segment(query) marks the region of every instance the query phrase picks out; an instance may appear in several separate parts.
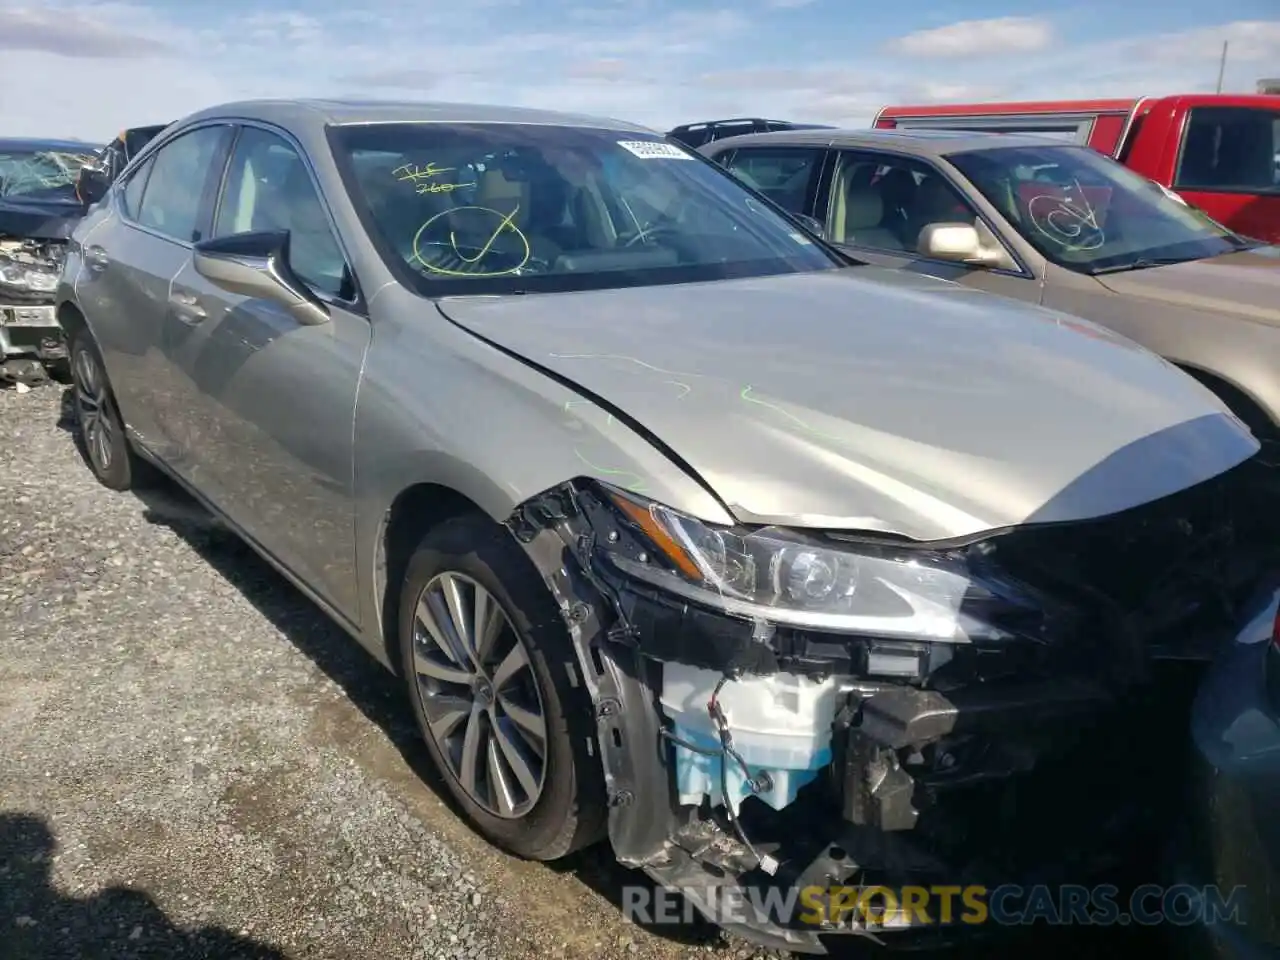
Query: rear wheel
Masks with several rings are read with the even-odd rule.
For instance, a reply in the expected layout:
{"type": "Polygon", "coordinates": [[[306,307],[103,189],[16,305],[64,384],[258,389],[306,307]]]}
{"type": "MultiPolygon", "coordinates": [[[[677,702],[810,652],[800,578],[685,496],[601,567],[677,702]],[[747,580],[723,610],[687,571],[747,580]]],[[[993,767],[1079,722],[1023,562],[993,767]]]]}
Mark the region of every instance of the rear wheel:
{"type": "Polygon", "coordinates": [[[104,486],[114,490],[123,491],[144,485],[154,477],[154,469],[134,452],[126,435],[124,425],[109,384],[99,350],[88,330],[82,328],[73,335],[69,359],[75,416],[82,445],[82,451],[93,473],[104,486]]]}
{"type": "Polygon", "coordinates": [[[473,825],[493,843],[519,856],[539,860],[554,860],[601,838],[606,807],[597,750],[589,749],[594,729],[590,703],[582,687],[568,682],[577,669],[571,642],[555,604],[527,557],[503,529],[482,515],[451,519],[430,532],[410,559],[401,597],[399,626],[404,674],[419,727],[451,793],[473,825]]]}

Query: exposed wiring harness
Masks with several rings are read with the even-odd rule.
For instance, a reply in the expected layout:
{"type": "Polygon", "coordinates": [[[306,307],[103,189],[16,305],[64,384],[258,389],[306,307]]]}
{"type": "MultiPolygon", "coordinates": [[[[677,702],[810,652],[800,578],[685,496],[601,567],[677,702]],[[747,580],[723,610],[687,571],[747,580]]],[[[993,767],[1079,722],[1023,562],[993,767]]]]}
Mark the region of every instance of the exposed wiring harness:
{"type": "Polygon", "coordinates": [[[726,813],[737,837],[755,859],[760,869],[771,876],[775,874],[780,864],[770,855],[759,852],[749,839],[729,799],[728,779],[729,759],[733,760],[742,771],[748,788],[754,795],[772,788],[772,782],[766,771],[753,775],[744,759],[733,745],[732,732],[719,700],[720,691],[733,676],[726,673],[717,683],[707,703],[708,714],[717,731],[721,745],[719,749],[710,749],[693,744],[664,730],[663,736],[678,746],[697,754],[717,758],[719,762],[720,787],[726,813]]]}
{"type": "MultiPolygon", "coordinates": [[[[664,730],[662,736],[674,744],[694,753],[720,759],[720,785],[727,815],[738,839],[754,857],[760,869],[771,876],[775,875],[781,863],[770,855],[761,853],[750,841],[728,798],[728,765],[724,758],[732,758],[743,772],[749,789],[754,795],[772,788],[772,782],[765,771],[753,776],[745,761],[733,745],[732,733],[719,700],[719,693],[727,682],[736,678],[727,672],[717,683],[707,704],[708,714],[718,730],[721,745],[719,749],[701,747],[664,730]]],[[[864,926],[855,926],[849,931],[883,946],[883,940],[864,926]]]]}

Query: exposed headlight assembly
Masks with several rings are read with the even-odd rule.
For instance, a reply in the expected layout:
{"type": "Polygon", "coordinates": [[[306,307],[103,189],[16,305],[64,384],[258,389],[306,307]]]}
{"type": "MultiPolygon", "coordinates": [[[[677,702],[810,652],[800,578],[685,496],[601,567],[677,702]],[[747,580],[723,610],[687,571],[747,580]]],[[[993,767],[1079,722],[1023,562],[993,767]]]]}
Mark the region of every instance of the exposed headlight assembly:
{"type": "Polygon", "coordinates": [[[57,289],[58,277],[57,272],[35,269],[23,264],[0,260],[0,285],[9,287],[26,292],[53,292],[57,289]]]}
{"type": "Polygon", "coordinates": [[[609,560],[624,574],[734,616],[803,628],[883,638],[954,643],[1008,640],[1015,635],[992,621],[991,612],[1031,605],[975,578],[964,551],[934,551],[858,543],[836,543],[777,526],[751,530],[713,527],[660,504],[606,487],[607,497],[653,548],[654,556],[628,556],[624,551],[609,551],[609,560]]]}

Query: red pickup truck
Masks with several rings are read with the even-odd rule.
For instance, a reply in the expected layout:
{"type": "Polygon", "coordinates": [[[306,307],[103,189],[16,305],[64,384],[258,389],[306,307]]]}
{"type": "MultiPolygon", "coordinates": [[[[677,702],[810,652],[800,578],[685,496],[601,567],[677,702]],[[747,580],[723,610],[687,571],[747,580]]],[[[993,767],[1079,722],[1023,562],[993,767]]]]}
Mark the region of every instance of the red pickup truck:
{"type": "Polygon", "coordinates": [[[941,128],[1054,136],[1093,147],[1173,191],[1229,229],[1252,238],[1280,244],[1280,96],[1200,94],[1135,99],[960,104],[883,107],[873,123],[878,128],[941,128]]]}

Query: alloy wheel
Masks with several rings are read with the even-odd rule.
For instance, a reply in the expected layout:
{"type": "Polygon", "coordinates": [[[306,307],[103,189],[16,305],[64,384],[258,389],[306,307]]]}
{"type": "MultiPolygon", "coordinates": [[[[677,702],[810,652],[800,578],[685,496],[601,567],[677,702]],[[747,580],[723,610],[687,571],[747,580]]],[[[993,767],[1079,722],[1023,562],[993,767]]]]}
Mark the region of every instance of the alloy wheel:
{"type": "Polygon", "coordinates": [[[103,473],[111,468],[113,457],[112,452],[116,428],[108,408],[104,377],[101,368],[90,351],[81,348],[76,354],[72,371],[77,415],[86,449],[96,468],[103,473]]]}
{"type": "Polygon", "coordinates": [[[475,580],[457,572],[444,572],[429,580],[416,602],[413,629],[413,667],[429,732],[453,777],[471,800],[496,817],[516,820],[529,812],[540,798],[546,774],[548,745],[547,721],[529,653],[497,599],[475,580]]]}

